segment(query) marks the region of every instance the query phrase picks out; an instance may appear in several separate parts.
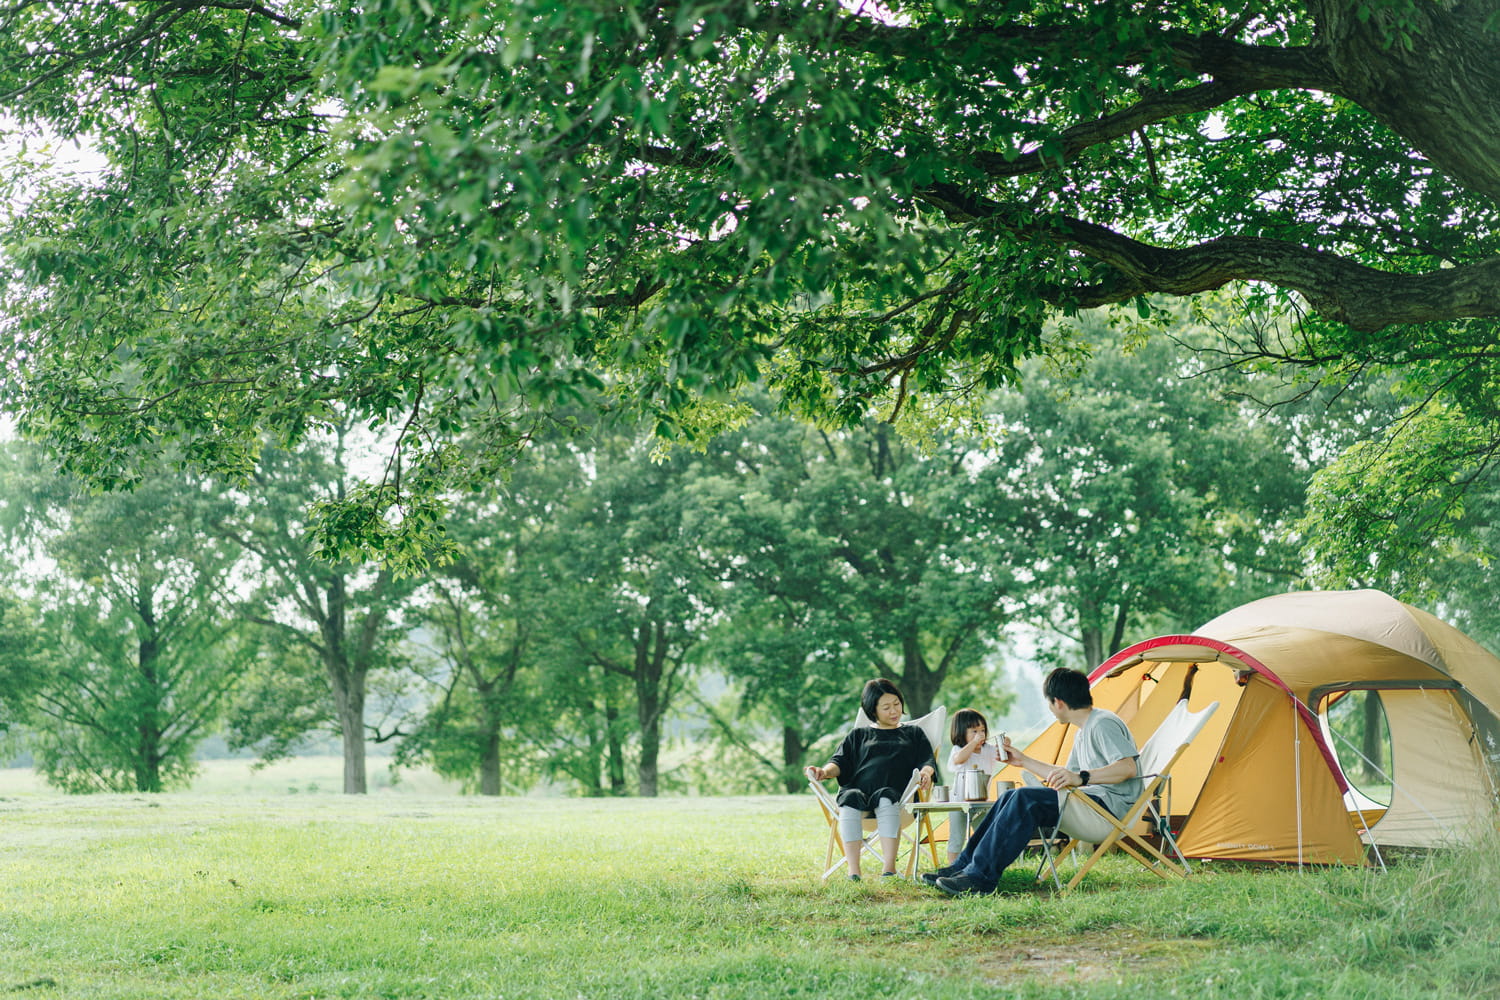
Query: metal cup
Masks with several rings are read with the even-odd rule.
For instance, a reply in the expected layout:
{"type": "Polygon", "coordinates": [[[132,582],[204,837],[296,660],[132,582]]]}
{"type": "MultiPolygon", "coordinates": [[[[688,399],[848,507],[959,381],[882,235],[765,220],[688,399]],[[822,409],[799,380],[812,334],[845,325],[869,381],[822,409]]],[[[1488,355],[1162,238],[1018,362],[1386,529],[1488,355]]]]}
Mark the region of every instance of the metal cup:
{"type": "Polygon", "coordinates": [[[930,796],[930,801],[935,802],[947,802],[949,798],[949,793],[948,786],[944,785],[935,785],[931,787],[930,796]]]}

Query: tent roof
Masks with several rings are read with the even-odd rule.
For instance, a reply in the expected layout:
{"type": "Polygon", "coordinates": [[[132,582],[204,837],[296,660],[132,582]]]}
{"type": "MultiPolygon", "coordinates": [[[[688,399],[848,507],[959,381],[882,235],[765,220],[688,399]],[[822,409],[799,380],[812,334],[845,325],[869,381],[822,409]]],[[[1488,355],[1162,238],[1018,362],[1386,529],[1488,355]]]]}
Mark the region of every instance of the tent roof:
{"type": "Polygon", "coordinates": [[[1380,591],[1367,590],[1294,592],[1269,597],[1246,604],[1218,616],[1196,630],[1197,634],[1217,638],[1233,644],[1267,628],[1300,628],[1345,636],[1386,647],[1446,673],[1447,666],[1435,645],[1406,605],[1380,591]]]}
{"type": "Polygon", "coordinates": [[[1360,676],[1372,680],[1396,678],[1421,679],[1424,667],[1434,675],[1456,681],[1500,715],[1500,658],[1436,616],[1375,590],[1292,592],[1255,601],[1215,617],[1196,631],[1198,635],[1216,639],[1268,664],[1295,689],[1362,678],[1349,675],[1349,663],[1360,662],[1360,676]],[[1354,646],[1367,643],[1357,655],[1354,646]]]}
{"type": "Polygon", "coordinates": [[[1126,669],[1144,661],[1198,663],[1222,662],[1232,669],[1253,669],[1259,666],[1253,659],[1248,659],[1238,650],[1227,644],[1201,636],[1173,635],[1140,641],[1115,655],[1094,671],[1091,680],[1126,669]]]}

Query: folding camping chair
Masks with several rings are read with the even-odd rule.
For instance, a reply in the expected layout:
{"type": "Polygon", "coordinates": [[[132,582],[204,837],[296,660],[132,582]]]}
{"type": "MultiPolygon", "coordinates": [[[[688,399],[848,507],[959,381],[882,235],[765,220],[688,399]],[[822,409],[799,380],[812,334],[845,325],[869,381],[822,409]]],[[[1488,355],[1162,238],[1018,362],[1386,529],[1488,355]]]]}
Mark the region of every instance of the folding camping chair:
{"type": "MultiPolygon", "coordinates": [[[[829,829],[829,843],[825,871],[822,877],[825,881],[840,867],[846,864],[837,830],[838,808],[834,798],[821,783],[809,780],[829,829]]],[[[919,776],[915,771],[901,798],[901,836],[904,843],[909,836],[912,843],[907,861],[907,877],[911,878],[915,874],[917,837],[914,831],[915,815],[906,807],[915,799],[919,786],[919,776]]],[[[947,711],[945,706],[938,706],[922,717],[906,720],[903,724],[914,725],[922,729],[936,756],[947,738],[946,722],[947,711]]],[[[878,838],[873,817],[866,817],[862,827],[864,831],[864,850],[870,852],[883,863],[877,844],[878,838]]],[[[862,708],[856,711],[854,725],[867,727],[875,725],[862,708]]],[[[934,860],[936,865],[935,847],[932,847],[934,860]]]]}
{"type": "MultiPolygon", "coordinates": [[[[834,797],[820,782],[809,779],[809,784],[813,791],[828,825],[829,835],[825,871],[821,877],[825,881],[841,867],[847,864],[838,830],[839,808],[834,797]]],[[[898,857],[903,849],[907,852],[907,879],[913,877],[919,846],[916,835],[915,816],[908,808],[915,798],[920,785],[920,772],[915,769],[900,799],[901,806],[898,857]]],[[[863,842],[862,850],[871,854],[877,862],[884,864],[878,843],[879,838],[875,817],[865,816],[862,823],[863,842]]]]}
{"type": "Polygon", "coordinates": [[[1191,874],[1190,865],[1182,854],[1164,816],[1170,816],[1170,773],[1179,757],[1219,707],[1217,700],[1197,712],[1189,711],[1186,699],[1179,701],[1142,748],[1137,761],[1143,789],[1121,817],[1117,818],[1090,796],[1072,788],[1063,793],[1061,815],[1055,829],[1039,831],[1045,857],[1036,879],[1042,882],[1049,871],[1060,892],[1070,891],[1105,852],[1117,845],[1151,871],[1164,878],[1191,874]],[[1057,866],[1081,844],[1095,844],[1094,850],[1064,887],[1057,866]],[[1175,856],[1175,861],[1145,838],[1154,832],[1175,856]],[[1069,840],[1054,857],[1052,843],[1064,834],[1069,840]],[[1149,823],[1149,832],[1139,830],[1143,821],[1149,823]],[[1168,804],[1164,811],[1159,804],[1164,797],[1168,804]]]}

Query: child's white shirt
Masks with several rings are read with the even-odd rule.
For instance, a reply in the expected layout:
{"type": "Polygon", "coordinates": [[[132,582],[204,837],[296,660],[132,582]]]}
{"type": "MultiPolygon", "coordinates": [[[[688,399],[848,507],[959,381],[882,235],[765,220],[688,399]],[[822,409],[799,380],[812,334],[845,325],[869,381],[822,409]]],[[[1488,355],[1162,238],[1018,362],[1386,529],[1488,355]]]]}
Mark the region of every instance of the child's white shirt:
{"type": "Polygon", "coordinates": [[[985,773],[992,775],[998,770],[999,761],[997,748],[992,743],[985,743],[972,754],[961,764],[957,763],[954,758],[961,751],[962,747],[954,746],[950,752],[948,760],[948,769],[951,774],[961,769],[976,766],[985,773]]]}

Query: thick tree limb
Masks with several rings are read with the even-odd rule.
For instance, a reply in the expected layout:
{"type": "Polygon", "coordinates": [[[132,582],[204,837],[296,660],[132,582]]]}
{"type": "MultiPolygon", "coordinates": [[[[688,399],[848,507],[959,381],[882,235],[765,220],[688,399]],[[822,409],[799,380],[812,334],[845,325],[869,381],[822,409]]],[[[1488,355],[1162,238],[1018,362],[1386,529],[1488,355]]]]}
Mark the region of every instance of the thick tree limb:
{"type": "Polygon", "coordinates": [[[1154,247],[1082,220],[1066,219],[1056,225],[1075,249],[1116,269],[1124,279],[1117,285],[1081,290],[1078,305],[1086,307],[1123,301],[1145,291],[1187,296],[1235,281],[1260,281],[1297,292],[1322,316],[1366,333],[1392,325],[1491,316],[1500,313],[1500,258],[1421,274],[1396,274],[1369,267],[1338,255],[1280,241],[1247,237],[1227,237],[1180,249],[1154,247]]]}
{"type": "Polygon", "coordinates": [[[1412,145],[1455,182],[1500,202],[1500,68],[1500,4],[1493,0],[1475,0],[1465,3],[1410,3],[1383,8],[1353,0],[1308,0],[1307,6],[1318,20],[1319,36],[1339,81],[1336,92],[1358,104],[1412,145]]]}
{"type": "Polygon", "coordinates": [[[974,156],[975,162],[991,177],[999,178],[1020,176],[1048,169],[1075,158],[1087,149],[1112,141],[1156,123],[1183,115],[1210,110],[1247,91],[1224,84],[1214,83],[1152,96],[1119,112],[1071,127],[1062,133],[1060,148],[1054,155],[1044,155],[1042,150],[1035,150],[1013,158],[996,153],[981,151],[974,156]]]}

